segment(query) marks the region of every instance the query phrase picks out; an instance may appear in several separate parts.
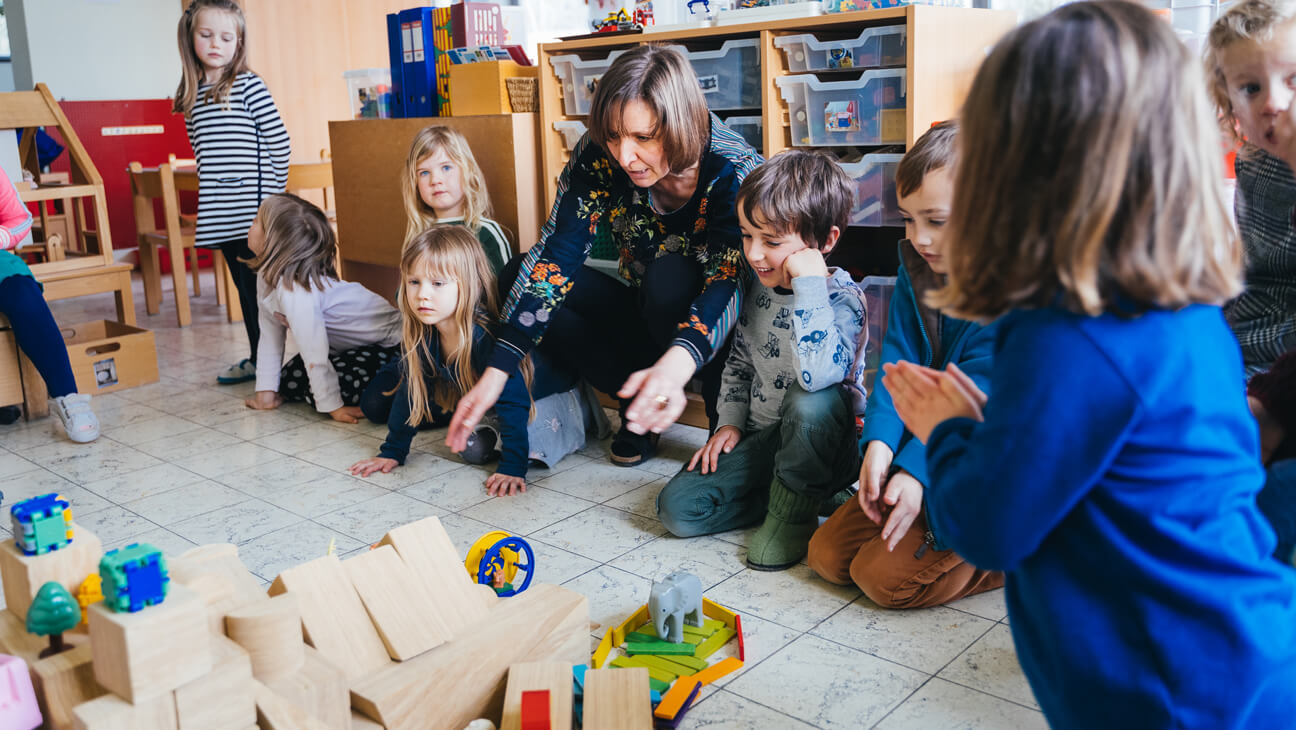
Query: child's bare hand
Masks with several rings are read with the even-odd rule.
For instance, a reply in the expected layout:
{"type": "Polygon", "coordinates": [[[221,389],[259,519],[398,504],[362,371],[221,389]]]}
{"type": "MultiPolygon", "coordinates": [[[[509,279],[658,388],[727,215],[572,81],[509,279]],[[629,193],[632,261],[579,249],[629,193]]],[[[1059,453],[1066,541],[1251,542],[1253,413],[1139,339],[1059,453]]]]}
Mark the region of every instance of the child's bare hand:
{"type": "Polygon", "coordinates": [[[874,440],[869,442],[866,448],[860,472],[858,498],[862,510],[866,516],[878,525],[883,524],[882,508],[879,502],[882,496],[882,488],[886,481],[886,476],[893,459],[893,451],[885,442],[874,440]]]}
{"type": "Polygon", "coordinates": [[[926,444],[932,431],[939,423],[952,418],[963,417],[981,420],[981,410],[979,404],[959,385],[954,382],[950,374],[902,361],[894,364],[889,363],[882,365],[885,373],[883,383],[892,397],[897,413],[908,429],[921,443],[926,444]]]}
{"type": "Polygon", "coordinates": [[[352,465],[349,470],[352,475],[362,477],[366,477],[376,472],[389,473],[400,464],[394,459],[379,457],[375,457],[362,460],[352,465]]]}
{"type": "Polygon", "coordinates": [[[363,411],[357,406],[344,406],[330,412],[330,417],[335,421],[353,424],[358,423],[360,419],[364,417],[363,411]]]}
{"type": "Polygon", "coordinates": [[[526,481],[524,477],[510,476],[496,472],[487,478],[485,484],[487,494],[492,497],[503,496],[513,496],[526,492],[526,481]]]}
{"type": "Polygon", "coordinates": [[[245,399],[245,406],[252,409],[259,410],[272,410],[278,408],[283,402],[283,398],[275,391],[256,391],[253,395],[245,399]]]}
{"type": "Polygon", "coordinates": [[[980,413],[988,401],[988,397],[976,384],[972,379],[968,376],[954,363],[950,361],[946,368],[946,373],[950,376],[947,380],[959,388],[965,393],[978,409],[977,421],[982,419],[980,413]]]}
{"type": "Polygon", "coordinates": [[[1283,111],[1277,114],[1274,122],[1273,143],[1275,149],[1269,150],[1283,159],[1292,169],[1296,171],[1296,102],[1283,111]]]}
{"type": "Polygon", "coordinates": [[[892,551],[908,531],[921,510],[924,487],[913,476],[900,469],[888,480],[884,500],[890,511],[881,534],[888,551],[892,551]]]}
{"type": "Polygon", "coordinates": [[[803,276],[827,276],[827,268],[825,260],[821,252],[817,249],[808,247],[797,251],[786,258],[783,265],[789,278],[795,278],[803,276]]]}
{"type": "Polygon", "coordinates": [[[735,426],[727,425],[718,429],[704,445],[694,455],[687,466],[688,471],[692,471],[700,462],[701,466],[701,474],[713,473],[717,471],[719,454],[728,453],[738,444],[742,437],[742,432],[735,426]]]}

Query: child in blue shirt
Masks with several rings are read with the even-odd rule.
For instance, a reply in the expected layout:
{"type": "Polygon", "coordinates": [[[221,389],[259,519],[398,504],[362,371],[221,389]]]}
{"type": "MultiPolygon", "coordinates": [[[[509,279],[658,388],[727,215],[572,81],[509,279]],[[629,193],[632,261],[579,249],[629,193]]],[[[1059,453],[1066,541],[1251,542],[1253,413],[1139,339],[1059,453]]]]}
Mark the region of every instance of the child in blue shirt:
{"type": "Polygon", "coordinates": [[[941,372],[910,363],[885,366],[885,384],[905,425],[927,446],[929,522],[947,544],[978,568],[1005,570],[1007,606],[1018,658],[1046,717],[1053,728],[1290,728],[1296,710],[1296,572],[1271,558],[1276,536],[1255,505],[1263,480],[1256,427],[1240,387],[1243,359],[1219,307],[1241,290],[1241,251],[1216,182],[1222,178],[1217,121],[1206,101],[1202,73],[1170,26],[1134,2],[1071,3],[1008,34],[983,62],[964,104],[946,287],[927,298],[934,306],[980,322],[998,319],[990,400],[955,367],[941,372]]]}

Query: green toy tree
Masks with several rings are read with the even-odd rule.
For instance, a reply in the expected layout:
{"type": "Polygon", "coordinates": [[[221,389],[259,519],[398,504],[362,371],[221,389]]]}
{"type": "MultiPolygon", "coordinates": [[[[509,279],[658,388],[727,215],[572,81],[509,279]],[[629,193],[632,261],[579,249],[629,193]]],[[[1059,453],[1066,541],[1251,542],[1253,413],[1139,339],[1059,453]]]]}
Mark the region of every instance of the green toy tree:
{"type": "Polygon", "coordinates": [[[27,631],[32,634],[50,637],[50,646],[38,654],[42,658],[56,654],[64,650],[63,633],[74,628],[80,622],[80,611],[79,606],[73,597],[60,583],[51,581],[46,583],[40,588],[27,613],[26,624],[27,631]]]}

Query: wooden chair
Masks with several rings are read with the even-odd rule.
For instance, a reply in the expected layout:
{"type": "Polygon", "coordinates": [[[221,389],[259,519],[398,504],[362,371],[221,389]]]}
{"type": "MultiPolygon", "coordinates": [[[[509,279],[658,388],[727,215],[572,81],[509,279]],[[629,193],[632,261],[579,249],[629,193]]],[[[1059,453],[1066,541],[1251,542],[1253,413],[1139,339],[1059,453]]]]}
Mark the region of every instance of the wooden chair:
{"type": "Polygon", "coordinates": [[[194,243],[194,227],[183,225],[179,210],[179,201],[173,169],[168,162],[146,171],[139,162],[131,162],[129,168],[140,261],[144,284],[146,311],[150,314],[159,313],[162,296],[161,273],[158,249],[165,248],[169,251],[178,322],[181,327],[191,324],[191,314],[188,289],[185,279],[185,257],[187,253],[196,297],[201,295],[197,253],[194,243]],[[163,223],[161,229],[156,225],[154,199],[162,199],[163,223]]]}
{"type": "Polygon", "coordinates": [[[20,165],[34,174],[40,168],[35,147],[35,129],[42,126],[57,131],[64,141],[70,168],[68,184],[42,184],[36,188],[24,187],[18,190],[20,199],[27,203],[61,201],[65,211],[70,204],[75,214],[75,233],[68,233],[62,258],[31,264],[33,273],[44,286],[44,296],[49,301],[98,293],[113,292],[116,300],[118,321],[131,325],[136,323],[131,286],[131,264],[116,262],[113,255],[104,187],[102,179],[76,133],[47,87],[39,82],[34,90],[0,93],[0,129],[24,129],[19,148],[20,165]],[[95,228],[89,228],[86,216],[80,213],[83,199],[88,201],[86,214],[92,212],[95,228]]]}

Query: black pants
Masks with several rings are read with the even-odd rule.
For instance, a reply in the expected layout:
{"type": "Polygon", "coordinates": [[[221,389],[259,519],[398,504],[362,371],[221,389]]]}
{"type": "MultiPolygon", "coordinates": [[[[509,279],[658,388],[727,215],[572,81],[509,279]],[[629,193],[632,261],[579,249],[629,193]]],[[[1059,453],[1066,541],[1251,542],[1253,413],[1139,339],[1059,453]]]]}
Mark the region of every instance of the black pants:
{"type": "MultiPolygon", "coordinates": [[[[582,267],[574,277],[573,284],[561,307],[553,315],[539,348],[558,365],[570,369],[603,393],[614,397],[631,373],[655,364],[674,340],[680,323],[686,321],[691,306],[706,282],[701,263],[680,254],[658,258],[645,270],[640,288],[633,288],[590,267],[582,267]]],[[[729,349],[729,339],[697,374],[702,382],[702,393],[711,427],[716,423],[720,378],[729,349]]],[[[504,268],[499,280],[503,298],[516,280],[521,264],[521,256],[516,256],[504,268]]],[[[631,401],[622,399],[622,413],[631,401]]]]}
{"type": "MultiPolygon", "coordinates": [[[[400,355],[399,347],[384,347],[380,345],[366,345],[329,355],[330,361],[338,376],[340,395],[345,406],[353,406],[362,404],[362,395],[378,373],[389,363],[398,362],[400,355]]],[[[282,367],[279,394],[288,402],[303,401],[314,407],[316,402],[302,356],[298,353],[282,367]]]]}
{"type": "Polygon", "coordinates": [[[250,359],[255,365],[259,338],[259,327],[257,298],[256,273],[239,259],[250,259],[254,257],[248,246],[248,242],[245,238],[221,243],[220,249],[224,256],[239,295],[241,309],[250,347],[250,359]]]}

